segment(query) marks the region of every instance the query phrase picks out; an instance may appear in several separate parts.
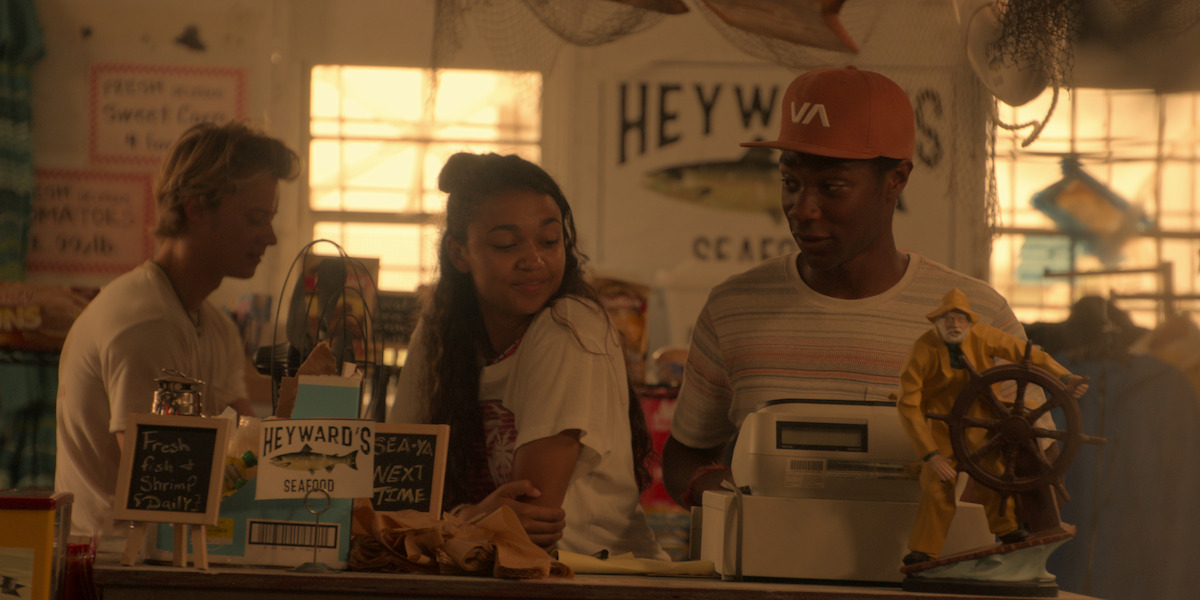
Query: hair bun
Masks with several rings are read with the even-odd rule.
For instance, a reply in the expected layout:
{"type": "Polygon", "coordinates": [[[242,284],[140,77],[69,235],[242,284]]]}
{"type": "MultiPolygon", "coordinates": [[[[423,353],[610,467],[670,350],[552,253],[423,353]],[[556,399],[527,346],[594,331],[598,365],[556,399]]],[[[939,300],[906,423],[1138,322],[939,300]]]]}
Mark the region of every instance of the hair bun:
{"type": "Polygon", "coordinates": [[[476,179],[479,172],[486,160],[485,156],[466,152],[458,152],[449,157],[438,176],[438,187],[442,192],[453,194],[471,186],[476,179]]]}

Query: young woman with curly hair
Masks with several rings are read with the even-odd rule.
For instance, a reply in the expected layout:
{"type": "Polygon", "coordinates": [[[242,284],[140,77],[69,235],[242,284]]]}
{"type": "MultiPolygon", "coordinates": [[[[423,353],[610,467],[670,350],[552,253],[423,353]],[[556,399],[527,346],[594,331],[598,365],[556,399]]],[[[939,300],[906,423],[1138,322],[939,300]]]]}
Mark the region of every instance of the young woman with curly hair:
{"type": "Polygon", "coordinates": [[[592,555],[603,550],[665,559],[639,507],[640,490],[649,481],[645,461],[651,445],[638,402],[631,394],[618,335],[585,277],[571,210],[558,184],[539,166],[513,155],[455,153],[439,174],[439,188],[448,194],[445,229],[439,248],[439,277],[413,338],[389,422],[448,423],[451,429],[445,501],[460,518],[470,518],[506,504],[514,509],[532,540],[542,546],[592,555]]]}

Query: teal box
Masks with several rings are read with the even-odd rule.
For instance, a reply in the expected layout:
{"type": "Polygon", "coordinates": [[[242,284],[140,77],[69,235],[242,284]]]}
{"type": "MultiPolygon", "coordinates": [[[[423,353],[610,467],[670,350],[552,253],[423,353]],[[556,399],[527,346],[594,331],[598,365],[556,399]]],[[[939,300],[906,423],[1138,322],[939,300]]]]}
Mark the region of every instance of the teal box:
{"type": "MultiPolygon", "coordinates": [[[[290,499],[255,500],[256,482],[252,480],[221,503],[218,525],[207,529],[207,545],[210,563],[219,563],[295,567],[307,562],[319,562],[335,569],[345,569],[348,560],[352,509],[352,499],[310,497],[309,501],[314,511],[322,511],[328,501],[329,507],[317,517],[306,508],[304,500],[290,499]],[[317,551],[314,560],[314,543],[317,551]]],[[[173,527],[168,524],[159,524],[155,550],[151,554],[151,559],[171,561],[173,549],[173,527]]]]}
{"type": "MultiPolygon", "coordinates": [[[[322,563],[334,569],[345,569],[349,554],[353,498],[328,499],[322,494],[311,495],[307,501],[312,510],[320,513],[319,518],[311,512],[302,499],[256,499],[256,481],[252,479],[220,503],[218,525],[207,529],[207,545],[210,563],[295,567],[308,562],[322,563]]],[[[358,418],[360,377],[301,376],[293,418],[358,418]]],[[[173,552],[173,526],[160,524],[151,559],[171,561],[173,552]]]]}

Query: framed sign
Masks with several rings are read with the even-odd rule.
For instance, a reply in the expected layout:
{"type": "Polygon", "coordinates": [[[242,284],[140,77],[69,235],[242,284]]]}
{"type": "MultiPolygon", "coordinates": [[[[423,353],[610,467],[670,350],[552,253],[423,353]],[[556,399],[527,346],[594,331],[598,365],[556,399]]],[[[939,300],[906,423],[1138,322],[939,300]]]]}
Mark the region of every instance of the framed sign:
{"type": "Polygon", "coordinates": [[[435,518],[440,518],[449,431],[448,425],[430,425],[382,423],[376,426],[375,451],[375,462],[371,503],[374,510],[384,512],[410,509],[429,513],[435,518]]]}
{"type": "Polygon", "coordinates": [[[36,169],[33,211],[26,265],[30,273],[88,274],[97,273],[116,275],[132,269],[153,255],[154,240],[150,232],[154,223],[155,211],[150,174],[123,174],[89,171],[36,169]]]}
{"type": "Polygon", "coordinates": [[[245,69],[141,64],[101,64],[91,65],[89,75],[89,147],[91,160],[101,162],[157,163],[170,145],[186,129],[200,122],[222,124],[246,117],[247,74],[245,69]]]}
{"type": "Polygon", "coordinates": [[[165,416],[150,414],[132,414],[126,429],[114,503],[115,518],[137,521],[200,525],[217,525],[225,447],[231,422],[221,418],[165,416]]]}
{"type": "Polygon", "coordinates": [[[315,491],[325,492],[331,498],[364,498],[370,495],[374,450],[373,440],[376,424],[372,421],[353,419],[300,418],[263,421],[255,499],[305,498],[315,491]]]}

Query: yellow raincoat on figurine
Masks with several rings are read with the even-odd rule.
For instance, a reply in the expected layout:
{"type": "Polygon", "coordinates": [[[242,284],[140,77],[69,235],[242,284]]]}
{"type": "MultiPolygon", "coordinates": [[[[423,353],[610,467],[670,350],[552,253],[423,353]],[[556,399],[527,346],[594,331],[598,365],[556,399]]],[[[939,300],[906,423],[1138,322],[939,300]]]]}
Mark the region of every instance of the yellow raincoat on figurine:
{"type": "MultiPolygon", "coordinates": [[[[920,476],[921,491],[917,518],[907,544],[911,552],[902,559],[905,565],[934,560],[941,551],[955,508],[954,490],[958,469],[946,422],[928,420],[925,412],[950,413],[954,403],[970,378],[964,359],[980,372],[995,366],[997,357],[1015,363],[1024,357],[1025,341],[978,321],[965,294],[953,288],[944,297],[940,305],[926,316],[935,326],[915,342],[900,378],[900,393],[897,404],[902,424],[922,462],[920,476]]],[[[1028,534],[1016,520],[1012,497],[1003,502],[1000,494],[982,485],[975,485],[977,496],[984,506],[991,531],[1005,543],[1021,542],[1028,534]]],[[[1073,375],[1042,350],[1033,347],[1031,363],[1062,379],[1073,398],[1077,398],[1088,389],[1085,378],[1073,375]]],[[[972,432],[971,445],[978,448],[983,442],[984,432],[978,429],[972,432]]],[[[986,458],[998,466],[998,457],[993,456],[986,458]]]]}

